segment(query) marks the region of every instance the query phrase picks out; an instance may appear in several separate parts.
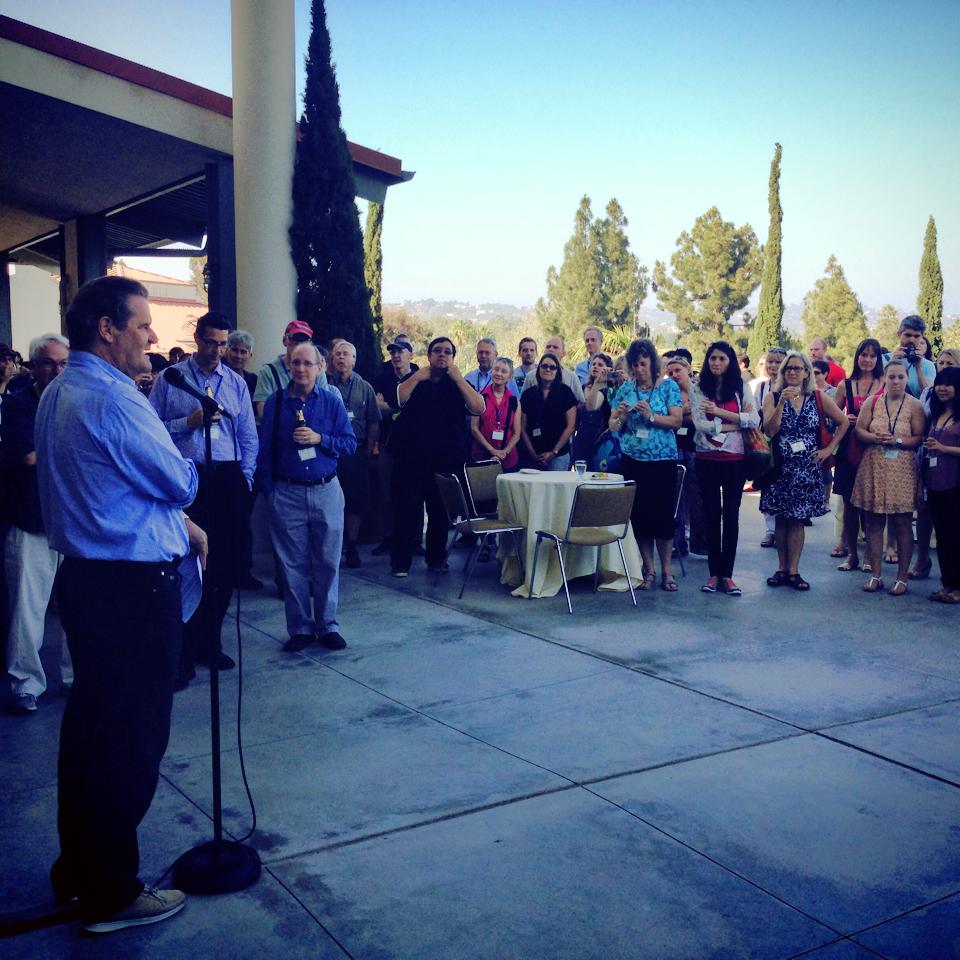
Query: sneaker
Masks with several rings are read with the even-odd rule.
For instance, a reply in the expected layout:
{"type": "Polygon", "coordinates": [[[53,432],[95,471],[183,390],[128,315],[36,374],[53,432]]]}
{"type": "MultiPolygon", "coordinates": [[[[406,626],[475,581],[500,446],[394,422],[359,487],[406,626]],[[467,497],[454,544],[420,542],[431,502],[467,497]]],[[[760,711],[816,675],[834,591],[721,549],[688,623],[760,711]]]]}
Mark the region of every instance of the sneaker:
{"type": "Polygon", "coordinates": [[[20,715],[28,715],[36,712],[38,708],[36,696],[28,693],[14,694],[12,708],[12,713],[20,715]]]}
{"type": "Polygon", "coordinates": [[[107,933],[130,927],[152,924],[166,919],[181,910],[185,903],[185,894],[178,890],[155,890],[146,886],[136,900],[111,918],[106,920],[85,924],[84,929],[90,933],[107,933]]]}
{"type": "Polygon", "coordinates": [[[391,569],[391,575],[396,578],[405,578],[409,576],[409,571],[402,569],[391,569]]]}
{"type": "Polygon", "coordinates": [[[760,546],[766,548],[771,548],[776,546],[775,534],[771,532],[767,532],[764,536],[760,543],[760,546]]]}
{"type": "Polygon", "coordinates": [[[723,592],[730,596],[742,596],[742,589],[731,578],[727,578],[722,581],[721,586],[723,592]]]}
{"type": "Polygon", "coordinates": [[[337,631],[331,631],[318,637],[318,640],[321,645],[331,650],[340,650],[345,649],[347,645],[345,640],[337,631]]]}
{"type": "Polygon", "coordinates": [[[706,583],[701,586],[701,591],[707,593],[716,593],[718,590],[718,577],[710,577],[706,583]]]}
{"type": "Polygon", "coordinates": [[[344,567],[353,569],[361,567],[361,559],[355,544],[347,544],[345,552],[345,557],[343,563],[344,567]]]}
{"type": "Polygon", "coordinates": [[[311,634],[298,634],[290,637],[283,645],[282,650],[285,652],[299,652],[314,641],[315,637],[311,634]]]}

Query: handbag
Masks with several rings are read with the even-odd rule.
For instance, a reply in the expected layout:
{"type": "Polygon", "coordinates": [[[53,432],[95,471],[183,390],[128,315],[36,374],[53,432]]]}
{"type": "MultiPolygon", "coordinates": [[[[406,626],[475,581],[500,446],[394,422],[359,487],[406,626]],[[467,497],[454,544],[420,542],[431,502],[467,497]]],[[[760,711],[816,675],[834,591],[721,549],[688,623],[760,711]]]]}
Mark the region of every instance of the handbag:
{"type": "Polygon", "coordinates": [[[770,471],[773,466],[773,455],[769,443],[763,433],[757,428],[745,428],[741,431],[743,439],[747,479],[753,482],[756,487],[757,481],[770,471]]]}
{"type": "MultiPolygon", "coordinates": [[[[814,394],[819,416],[819,432],[818,445],[820,449],[829,449],[833,444],[833,434],[826,425],[826,420],[823,410],[823,404],[821,391],[815,389],[814,394]]],[[[822,461],[821,466],[827,469],[833,468],[835,461],[835,455],[830,455],[826,460],[822,461]]]]}

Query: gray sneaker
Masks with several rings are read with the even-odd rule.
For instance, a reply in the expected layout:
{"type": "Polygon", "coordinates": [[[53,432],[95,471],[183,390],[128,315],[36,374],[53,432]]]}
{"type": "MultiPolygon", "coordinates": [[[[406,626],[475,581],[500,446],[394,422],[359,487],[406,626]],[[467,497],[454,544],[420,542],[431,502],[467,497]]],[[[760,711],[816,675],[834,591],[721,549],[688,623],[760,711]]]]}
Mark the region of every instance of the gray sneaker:
{"type": "Polygon", "coordinates": [[[13,698],[12,712],[21,715],[27,715],[36,712],[38,708],[36,696],[28,693],[15,694],[13,698]]]}
{"type": "Polygon", "coordinates": [[[165,920],[181,910],[185,903],[185,894],[178,890],[157,890],[146,886],[135,901],[108,920],[85,924],[84,929],[90,933],[107,933],[131,927],[152,924],[165,920]]]}

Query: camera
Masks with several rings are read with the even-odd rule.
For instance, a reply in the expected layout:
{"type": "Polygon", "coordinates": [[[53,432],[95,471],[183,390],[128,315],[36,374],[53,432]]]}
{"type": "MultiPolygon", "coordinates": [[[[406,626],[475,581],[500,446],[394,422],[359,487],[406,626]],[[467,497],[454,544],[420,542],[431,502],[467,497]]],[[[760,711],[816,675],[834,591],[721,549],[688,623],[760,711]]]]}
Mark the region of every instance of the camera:
{"type": "Polygon", "coordinates": [[[915,364],[919,361],[919,354],[916,345],[911,344],[905,348],[904,355],[908,363],[915,364]]]}

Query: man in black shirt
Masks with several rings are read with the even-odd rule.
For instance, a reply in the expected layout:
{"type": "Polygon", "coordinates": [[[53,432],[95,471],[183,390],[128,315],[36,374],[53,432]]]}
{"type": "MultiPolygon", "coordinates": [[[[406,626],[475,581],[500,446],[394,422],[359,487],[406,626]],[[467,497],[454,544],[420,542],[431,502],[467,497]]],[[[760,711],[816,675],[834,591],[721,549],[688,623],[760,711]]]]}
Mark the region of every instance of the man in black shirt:
{"type": "Polygon", "coordinates": [[[390,451],[394,458],[392,493],[394,509],[394,534],[391,552],[391,568],[394,576],[407,576],[411,560],[411,546],[426,503],[427,512],[426,562],[430,570],[442,570],[445,566],[448,520],[433,476],[437,473],[460,473],[468,457],[467,416],[482,414],[485,400],[466,381],[455,363],[456,347],[447,337],[437,337],[428,346],[428,366],[402,381],[396,388],[402,415],[393,423],[390,451]]]}

